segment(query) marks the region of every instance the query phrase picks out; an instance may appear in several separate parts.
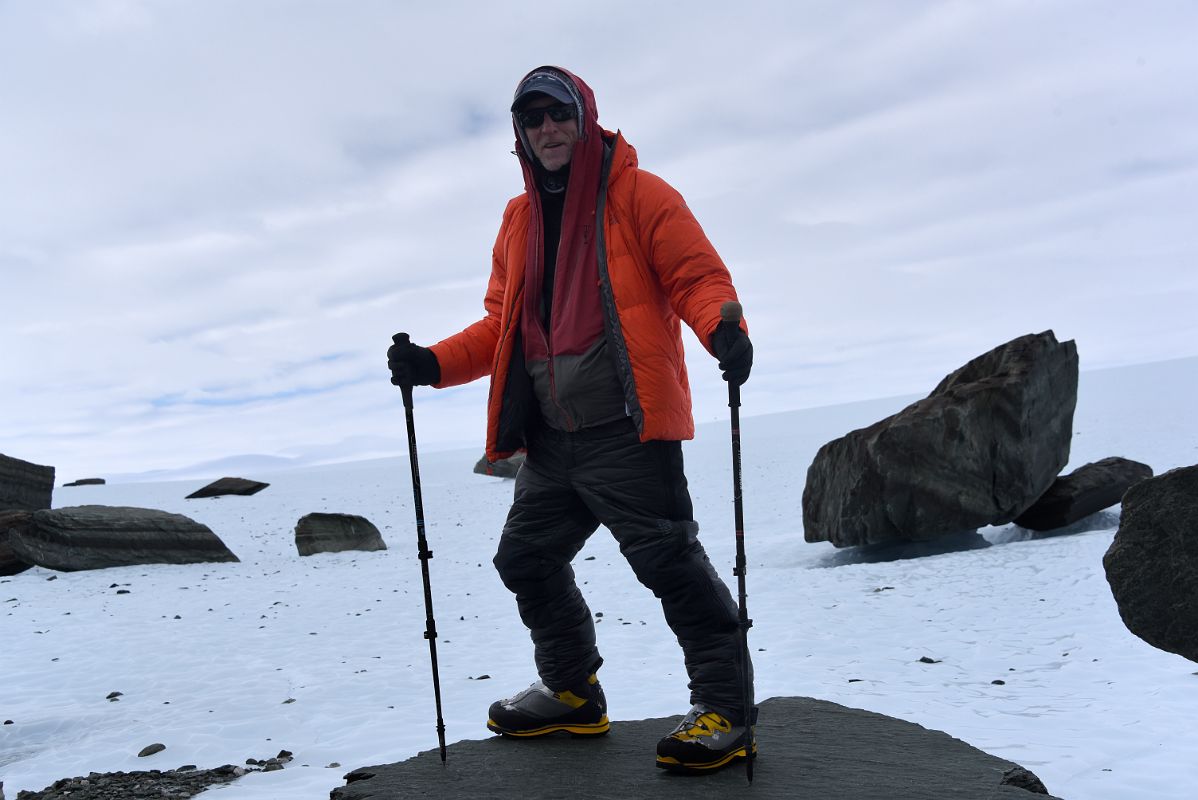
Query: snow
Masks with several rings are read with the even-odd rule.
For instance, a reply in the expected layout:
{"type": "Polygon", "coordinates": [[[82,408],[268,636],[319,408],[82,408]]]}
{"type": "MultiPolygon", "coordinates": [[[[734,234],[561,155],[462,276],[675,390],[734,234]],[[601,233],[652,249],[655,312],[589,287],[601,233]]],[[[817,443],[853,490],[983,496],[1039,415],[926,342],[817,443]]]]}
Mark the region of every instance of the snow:
{"type": "MultiPolygon", "coordinates": [[[[0,777],[9,796],[91,771],[209,767],[293,751],[296,759],[281,772],[257,773],[209,792],[215,798],[325,798],[351,768],[403,759],[437,745],[408,460],[404,457],[247,476],[272,486],[253,497],[184,500],[204,480],[57,488],[54,505],[135,505],[183,513],[210,526],[242,560],[237,564],[144,566],[60,574],[38,568],[0,581],[0,718],[0,777]],[[298,518],[315,510],[363,514],[380,526],[390,548],[385,552],[296,555],[293,530],[298,518]],[[144,759],[135,754],[155,741],[167,749],[144,759]]],[[[1106,583],[1100,561],[1118,526],[1118,506],[1095,516],[1070,536],[1036,536],[1013,526],[984,530],[983,536],[878,555],[803,542],[799,504],[807,467],[819,444],[900,409],[911,397],[752,417],[752,381],[745,388],[743,463],[750,610],[758,696],[806,695],[886,714],[938,729],[1033,770],[1057,796],[1098,800],[1193,798],[1198,769],[1198,665],[1148,645],[1125,630],[1106,583]]],[[[511,598],[490,565],[513,483],[472,474],[476,450],[420,454],[447,739],[483,738],[486,706],[533,681],[530,647],[511,598]]],[[[575,560],[578,578],[595,613],[605,664],[601,674],[614,720],[683,714],[688,705],[681,656],[650,593],[638,584],[602,528],[575,560]]],[[[1188,404],[1198,389],[1198,358],[1082,374],[1070,468],[1113,454],[1146,461],[1158,472],[1198,462],[1188,404]]],[[[733,550],[729,437],[727,424],[704,424],[686,450],[688,475],[707,551],[730,585],[733,550]]]]}

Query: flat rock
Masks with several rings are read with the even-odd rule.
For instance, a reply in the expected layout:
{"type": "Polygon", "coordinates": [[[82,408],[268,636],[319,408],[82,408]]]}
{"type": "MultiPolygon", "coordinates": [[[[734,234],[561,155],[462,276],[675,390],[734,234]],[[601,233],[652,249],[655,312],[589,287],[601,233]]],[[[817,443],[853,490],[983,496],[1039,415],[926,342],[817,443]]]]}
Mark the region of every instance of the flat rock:
{"type": "Polygon", "coordinates": [[[474,473],[504,478],[515,478],[526,457],[526,453],[520,452],[506,458],[493,462],[489,462],[485,455],[477,462],[473,470],[474,473]]]}
{"type": "Polygon", "coordinates": [[[251,480],[234,477],[223,477],[188,495],[184,499],[195,499],[233,495],[250,496],[266,488],[270,484],[251,480]]]}
{"type": "Polygon", "coordinates": [[[1015,524],[1032,530],[1047,531],[1065,527],[1120,502],[1125,492],[1133,485],[1154,475],[1152,468],[1146,464],[1119,457],[1110,457],[1084,465],[1067,475],[1058,477],[1044,494],[1030,507],[1014,520],[1015,524]]]}
{"type": "Polygon", "coordinates": [[[8,525],[8,545],[17,557],[27,563],[61,571],[77,571],[139,564],[166,563],[237,562],[237,558],[209,528],[185,516],[152,509],[90,505],[32,512],[8,525]]]}
{"type": "MultiPolygon", "coordinates": [[[[528,741],[497,736],[482,741],[461,741],[450,746],[444,767],[435,748],[400,763],[359,768],[346,775],[347,785],[332,790],[330,800],[397,800],[401,798],[434,797],[444,800],[476,800],[481,797],[557,798],[584,797],[590,800],[630,800],[637,798],[745,797],[759,800],[805,798],[824,800],[1009,800],[1050,798],[1034,775],[1015,764],[987,754],[944,733],[882,715],[809,698],[779,697],[762,702],[757,730],[760,756],[754,763],[754,783],[747,784],[744,767],[739,765],[700,778],[672,775],[654,766],[655,742],[675,726],[681,717],[614,723],[608,736],[580,740],[561,734],[528,741]]],[[[430,738],[436,737],[430,722],[430,738]]]]}
{"type": "Polygon", "coordinates": [[[103,478],[83,478],[85,479],[80,479],[64,484],[63,487],[70,487],[92,485],[105,485],[107,481],[103,478]]]}
{"type": "Polygon", "coordinates": [[[358,515],[319,512],[306,515],[298,521],[295,530],[295,542],[299,555],[304,556],[325,552],[362,551],[377,551],[388,549],[377,527],[366,518],[358,515]]]}
{"type": "Polygon", "coordinates": [[[1112,543],[1103,558],[1103,566],[1122,620],[1131,632],[1153,646],[1198,662],[1198,465],[1173,470],[1141,482],[1130,488],[1123,497],[1120,524],[1112,543]]]}
{"type": "Polygon", "coordinates": [[[35,464],[5,455],[0,453],[0,511],[9,510],[22,510],[33,511],[51,507],[55,471],[54,467],[35,464]]]}
{"type": "Polygon", "coordinates": [[[808,470],[802,501],[804,536],[808,542],[828,541],[838,547],[927,541],[1012,521],[1042,496],[1068,461],[1077,393],[1078,359],[1074,342],[1058,342],[1052,331],[1022,336],[976,358],[944,378],[928,397],[869,427],[852,432],[821,447],[808,470]]]}

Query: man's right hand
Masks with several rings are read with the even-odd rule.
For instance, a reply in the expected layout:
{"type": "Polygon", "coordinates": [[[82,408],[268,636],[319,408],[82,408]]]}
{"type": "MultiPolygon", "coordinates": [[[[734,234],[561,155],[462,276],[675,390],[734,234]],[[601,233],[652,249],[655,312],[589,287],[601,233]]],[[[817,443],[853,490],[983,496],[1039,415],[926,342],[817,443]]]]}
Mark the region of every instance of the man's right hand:
{"type": "Polygon", "coordinates": [[[753,347],[746,333],[740,329],[738,321],[723,320],[719,323],[711,338],[712,349],[719,360],[719,367],[723,372],[723,378],[732,385],[739,386],[745,383],[750,374],[753,358],[753,347]]]}
{"type": "Polygon", "coordinates": [[[387,352],[392,384],[398,386],[432,385],[439,382],[441,377],[440,365],[435,355],[430,349],[409,343],[406,334],[396,334],[393,338],[394,343],[387,352]]]}

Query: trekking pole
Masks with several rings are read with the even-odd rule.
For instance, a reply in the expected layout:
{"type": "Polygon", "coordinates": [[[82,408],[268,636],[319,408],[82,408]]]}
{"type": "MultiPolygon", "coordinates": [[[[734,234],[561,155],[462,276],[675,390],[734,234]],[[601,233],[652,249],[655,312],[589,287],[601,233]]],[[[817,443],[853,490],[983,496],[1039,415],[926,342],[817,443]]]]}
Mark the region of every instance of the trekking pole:
{"type": "MultiPolygon", "coordinates": [[[[428,562],[434,555],[427,545],[425,529],[413,410],[413,386],[409,383],[401,383],[401,389],[405,411],[417,531],[418,554],[421,564],[426,615],[426,629],[424,635],[429,643],[436,714],[436,726],[438,737],[440,758],[444,766],[446,760],[445,726],[443,721],[436,642],[436,632],[428,562]]],[[[410,344],[408,333],[398,333],[392,339],[397,344],[410,344]]]]}
{"type": "MultiPolygon", "coordinates": [[[[741,443],[739,418],[740,396],[740,386],[729,381],[728,388],[730,413],[733,468],[733,490],[736,554],[734,573],[738,580],[738,614],[741,643],[739,654],[741,663],[742,687],[746,733],[746,774],[748,782],[752,784],[753,774],[754,747],[752,681],[750,674],[750,656],[747,637],[752,621],[748,616],[746,600],[746,561],[744,541],[743,506],[741,483],[741,443]]],[[[741,303],[729,300],[722,305],[720,311],[722,321],[739,326],[743,313],[741,303]]]]}

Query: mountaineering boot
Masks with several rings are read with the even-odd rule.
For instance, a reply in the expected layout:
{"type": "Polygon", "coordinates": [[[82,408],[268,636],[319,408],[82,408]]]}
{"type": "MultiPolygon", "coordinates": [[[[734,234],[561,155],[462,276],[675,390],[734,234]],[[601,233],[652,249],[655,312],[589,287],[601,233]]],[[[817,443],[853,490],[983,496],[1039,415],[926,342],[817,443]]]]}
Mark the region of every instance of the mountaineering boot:
{"type": "Polygon", "coordinates": [[[561,731],[581,736],[606,734],[610,727],[606,711],[606,700],[596,675],[592,673],[585,683],[569,690],[554,692],[539,681],[513,697],[495,702],[490,706],[487,727],[496,733],[520,737],[534,737],[561,731]]]}
{"type": "MultiPolygon", "coordinates": [[[[746,727],[729,719],[701,704],[695,704],[675,729],[658,743],[656,766],[674,772],[696,774],[716,770],[746,757],[746,727]]],[[[757,756],[757,744],[754,736],[753,757],[757,756]]],[[[756,723],[756,709],[753,709],[753,722],[756,723]]]]}

